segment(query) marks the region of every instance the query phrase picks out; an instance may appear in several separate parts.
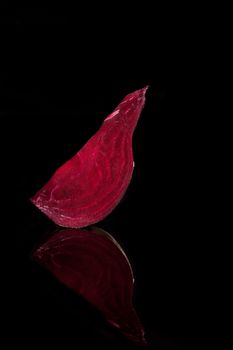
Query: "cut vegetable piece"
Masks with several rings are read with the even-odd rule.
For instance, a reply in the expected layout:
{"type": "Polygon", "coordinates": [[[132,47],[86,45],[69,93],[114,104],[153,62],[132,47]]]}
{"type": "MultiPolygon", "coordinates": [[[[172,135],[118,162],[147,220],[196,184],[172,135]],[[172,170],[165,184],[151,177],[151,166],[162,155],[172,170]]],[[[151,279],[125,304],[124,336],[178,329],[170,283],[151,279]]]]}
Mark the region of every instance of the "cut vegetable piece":
{"type": "Polygon", "coordinates": [[[89,140],[77,154],[57,170],[45,186],[40,190],[36,194],[31,200],[36,206],[58,225],[66,227],[78,228],[87,226],[98,222],[106,217],[117,205],[123,196],[131,180],[134,165],[132,147],[132,136],[141,112],[145,102],[145,94],[148,87],[145,87],[126,96],[113,112],[104,121],[102,125],[95,135],[89,140]]]}

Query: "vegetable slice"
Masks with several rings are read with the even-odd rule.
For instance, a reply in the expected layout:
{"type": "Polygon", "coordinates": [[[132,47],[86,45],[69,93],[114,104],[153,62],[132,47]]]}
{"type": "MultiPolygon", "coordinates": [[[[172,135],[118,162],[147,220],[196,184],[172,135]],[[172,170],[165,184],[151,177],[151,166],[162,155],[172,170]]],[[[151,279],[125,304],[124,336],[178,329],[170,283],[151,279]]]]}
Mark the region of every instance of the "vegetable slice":
{"type": "Polygon", "coordinates": [[[102,125],[95,135],[85,144],[77,154],[58,169],[44,187],[38,191],[31,201],[52,220],[60,226],[76,228],[84,227],[98,222],[106,217],[117,205],[123,196],[130,182],[134,167],[132,145],[132,136],[141,112],[145,102],[145,94],[148,86],[127,95],[117,107],[104,121],[102,125]]]}

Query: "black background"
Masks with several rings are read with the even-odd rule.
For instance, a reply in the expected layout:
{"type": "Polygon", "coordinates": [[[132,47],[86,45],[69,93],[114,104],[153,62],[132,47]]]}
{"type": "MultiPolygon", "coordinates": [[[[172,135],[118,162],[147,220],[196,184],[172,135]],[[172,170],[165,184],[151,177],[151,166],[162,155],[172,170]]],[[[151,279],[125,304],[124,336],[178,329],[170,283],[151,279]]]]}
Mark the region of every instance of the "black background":
{"type": "Polygon", "coordinates": [[[195,156],[190,141],[194,136],[194,120],[189,117],[190,109],[185,102],[189,88],[184,82],[184,78],[190,74],[191,67],[186,66],[186,40],[180,41],[180,34],[185,28],[179,28],[179,21],[158,9],[131,8],[128,12],[121,6],[101,10],[90,5],[89,9],[34,7],[8,8],[2,9],[1,16],[4,39],[2,50],[4,61],[1,68],[1,120],[2,164],[4,207],[2,223],[2,235],[4,239],[3,259],[4,285],[6,292],[6,323],[10,331],[8,340],[15,339],[26,346],[66,344],[67,349],[72,348],[87,349],[94,346],[109,349],[135,348],[107,325],[99,314],[89,305],[63,286],[30,260],[30,253],[37,242],[48,230],[53,229],[53,223],[29,203],[29,198],[46,182],[55,170],[75,153],[97,130],[103,120],[116,106],[126,94],[149,84],[146,104],[134,134],[134,156],[136,165],[132,181],[123,200],[110,216],[97,225],[112,234],[124,248],[132,264],[136,280],[134,304],[145,327],[147,338],[152,349],[183,349],[188,321],[187,315],[190,311],[192,301],[189,297],[187,280],[191,273],[187,258],[192,249],[192,238],[195,234],[195,220],[199,214],[194,197],[199,183],[193,180],[198,177],[194,168],[195,156]]]}

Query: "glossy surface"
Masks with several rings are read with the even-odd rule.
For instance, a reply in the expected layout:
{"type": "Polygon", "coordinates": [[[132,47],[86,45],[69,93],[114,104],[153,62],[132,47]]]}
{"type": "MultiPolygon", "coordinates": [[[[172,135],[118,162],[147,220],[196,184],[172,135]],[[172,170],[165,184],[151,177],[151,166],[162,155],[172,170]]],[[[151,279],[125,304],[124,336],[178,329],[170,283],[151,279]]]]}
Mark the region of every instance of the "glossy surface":
{"type": "Polygon", "coordinates": [[[50,239],[34,252],[33,258],[40,264],[51,272],[61,282],[81,295],[99,310],[100,310],[108,322],[121,331],[125,336],[134,341],[141,344],[145,343],[143,328],[136,313],[132,304],[134,278],[130,264],[125,254],[122,249],[112,236],[100,229],[93,228],[89,230],[75,229],[62,229],[56,233],[50,239]]]}

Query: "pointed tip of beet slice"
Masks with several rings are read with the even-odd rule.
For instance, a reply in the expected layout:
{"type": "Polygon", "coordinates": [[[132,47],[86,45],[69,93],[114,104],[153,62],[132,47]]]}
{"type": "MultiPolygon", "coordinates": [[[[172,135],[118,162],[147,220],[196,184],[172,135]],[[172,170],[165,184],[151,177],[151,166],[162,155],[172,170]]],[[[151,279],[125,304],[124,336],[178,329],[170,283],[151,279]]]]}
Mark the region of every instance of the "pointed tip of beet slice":
{"type": "Polygon", "coordinates": [[[104,231],[95,227],[90,230],[78,229],[62,229],[57,232],[36,250],[33,254],[33,259],[49,271],[61,282],[82,296],[99,310],[100,310],[110,324],[117,328],[129,339],[140,344],[145,344],[144,331],[139,319],[132,304],[133,288],[134,279],[131,266],[127,257],[120,246],[111,235],[104,231]]]}
{"type": "Polygon", "coordinates": [[[145,102],[145,96],[148,86],[127,95],[116,108],[104,121],[101,127],[96,133],[81,149],[77,154],[58,169],[50,179],[31,199],[32,203],[36,206],[53,221],[60,226],[75,228],[85,227],[96,223],[105,218],[117,205],[123,196],[131,180],[134,166],[132,146],[132,136],[145,102]]]}

